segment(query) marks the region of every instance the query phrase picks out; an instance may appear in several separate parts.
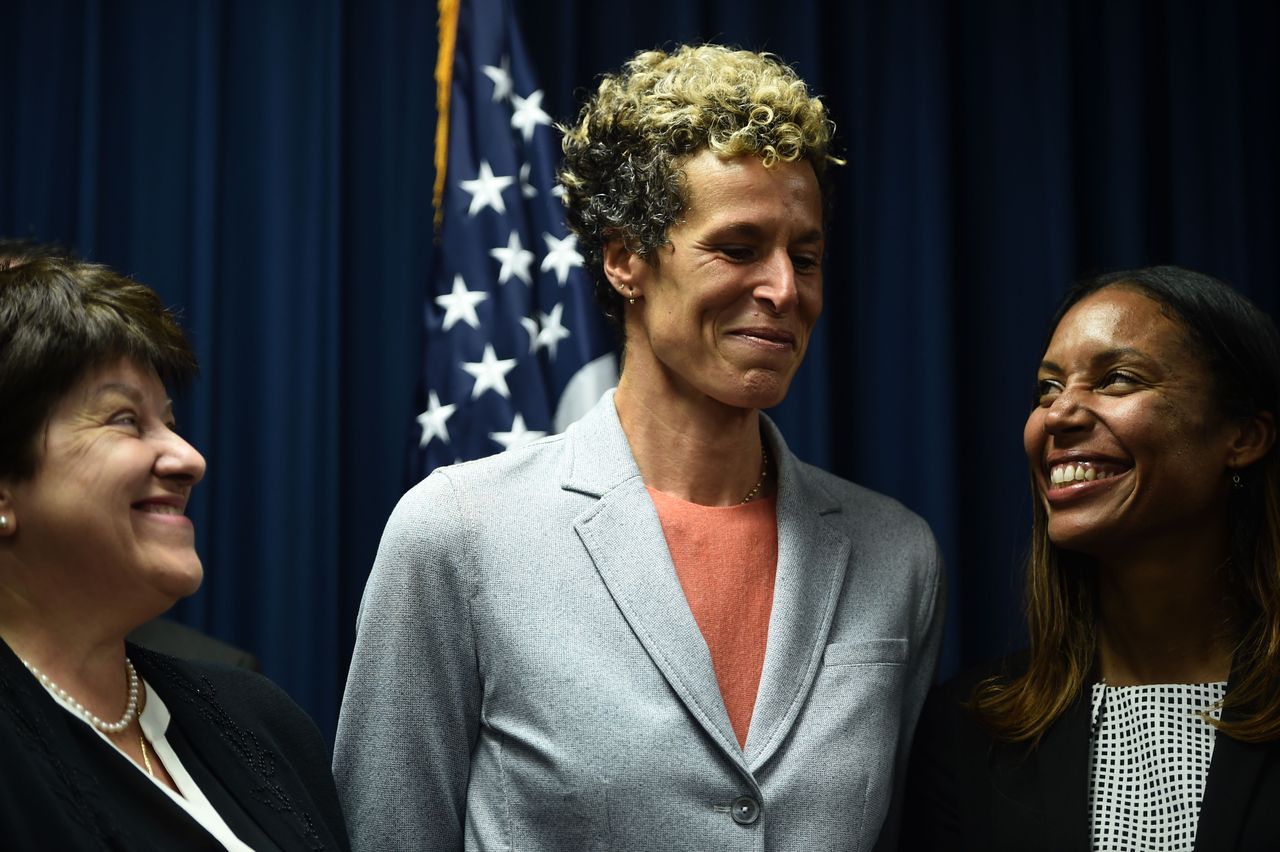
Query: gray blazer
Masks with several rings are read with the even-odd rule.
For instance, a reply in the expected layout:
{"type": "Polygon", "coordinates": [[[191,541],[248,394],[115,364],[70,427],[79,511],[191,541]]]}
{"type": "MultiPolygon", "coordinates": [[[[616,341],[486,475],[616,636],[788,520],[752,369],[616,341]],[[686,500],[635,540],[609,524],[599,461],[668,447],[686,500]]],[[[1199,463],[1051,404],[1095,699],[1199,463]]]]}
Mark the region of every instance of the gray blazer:
{"type": "Polygon", "coordinates": [[[865,850],[894,844],[896,802],[913,727],[934,672],[942,619],[942,565],[926,523],[899,504],[798,461],[766,419],[766,434],[779,470],[777,578],[762,679],[745,749],[739,747],[721,698],[708,651],[677,579],[654,506],[643,484],[610,395],[567,432],[488,459],[438,470],[406,494],[390,518],[362,602],[355,649],[339,721],[334,768],[355,849],[677,852],[865,850]]]}

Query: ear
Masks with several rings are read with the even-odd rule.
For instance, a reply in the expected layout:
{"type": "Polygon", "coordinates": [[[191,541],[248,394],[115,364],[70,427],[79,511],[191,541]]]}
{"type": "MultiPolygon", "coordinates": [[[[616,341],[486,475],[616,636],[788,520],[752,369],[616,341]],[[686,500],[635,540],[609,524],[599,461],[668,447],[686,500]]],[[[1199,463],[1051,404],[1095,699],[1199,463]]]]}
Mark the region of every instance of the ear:
{"type": "Polygon", "coordinates": [[[1253,415],[1237,421],[1238,427],[1233,440],[1228,449],[1228,467],[1234,470],[1241,470],[1250,466],[1264,458],[1273,447],[1276,436],[1276,427],[1274,415],[1267,411],[1261,411],[1253,415]]]}
{"type": "Polygon", "coordinates": [[[606,242],[603,252],[603,270],[611,285],[626,299],[638,299],[644,295],[643,288],[649,266],[640,255],[628,247],[622,237],[614,236],[606,242]]]}

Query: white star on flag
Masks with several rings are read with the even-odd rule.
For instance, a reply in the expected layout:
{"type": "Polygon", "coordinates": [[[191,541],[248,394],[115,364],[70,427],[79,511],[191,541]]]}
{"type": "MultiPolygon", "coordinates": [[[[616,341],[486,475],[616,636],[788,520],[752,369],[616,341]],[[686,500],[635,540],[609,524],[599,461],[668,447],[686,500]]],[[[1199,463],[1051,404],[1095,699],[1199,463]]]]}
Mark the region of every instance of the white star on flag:
{"type": "Polygon", "coordinates": [[[505,284],[513,275],[528,285],[532,284],[530,266],[535,258],[533,253],[523,248],[518,231],[512,229],[506,247],[491,248],[490,255],[501,262],[498,284],[505,284]]]}
{"type": "Polygon", "coordinates": [[[570,234],[561,240],[548,233],[544,233],[543,237],[548,250],[541,263],[540,270],[554,269],[559,286],[565,286],[571,268],[584,266],[584,258],[576,249],[577,239],[576,235],[570,234]]]}
{"type": "Polygon", "coordinates": [[[527,429],[524,419],[520,413],[515,413],[511,430],[504,432],[489,432],[489,437],[504,447],[504,451],[522,446],[545,436],[545,432],[527,429]]]}
{"type": "Polygon", "coordinates": [[[530,340],[529,353],[535,353],[538,347],[538,336],[540,331],[540,327],[537,319],[530,317],[520,317],[519,322],[529,336],[530,340]]]}
{"type": "Polygon", "coordinates": [[[464,322],[474,329],[479,329],[480,322],[475,309],[476,305],[488,298],[488,294],[482,291],[469,291],[461,275],[455,275],[451,294],[435,297],[435,303],[446,310],[442,329],[447,332],[460,320],[464,322]]]}
{"type": "Polygon", "coordinates": [[[483,73],[493,82],[494,86],[492,101],[496,102],[509,98],[512,93],[512,80],[510,72],[510,58],[504,55],[501,60],[500,67],[486,65],[482,67],[483,73]]]}
{"type": "Polygon", "coordinates": [[[562,323],[563,303],[557,303],[549,314],[540,312],[541,324],[541,330],[538,335],[537,342],[538,348],[547,348],[553,361],[557,354],[559,341],[570,337],[571,333],[562,323]]]}
{"type": "Polygon", "coordinates": [[[513,128],[520,130],[526,143],[531,141],[538,125],[550,125],[552,121],[551,117],[542,109],[541,104],[543,97],[543,90],[536,90],[525,99],[513,93],[511,99],[515,108],[511,118],[511,124],[513,128]]]}
{"type": "Polygon", "coordinates": [[[505,398],[510,398],[510,391],[505,378],[506,374],[514,368],[517,362],[515,359],[498,360],[492,344],[486,344],[481,362],[464,362],[461,366],[463,370],[472,376],[475,380],[471,395],[473,400],[488,390],[493,390],[505,398]]]}
{"type": "Polygon", "coordinates": [[[416,417],[422,429],[420,446],[425,447],[433,438],[438,437],[446,444],[450,443],[450,438],[447,428],[447,421],[453,414],[457,406],[453,404],[441,405],[436,392],[430,391],[427,410],[416,417]]]}
{"type": "Polygon", "coordinates": [[[538,192],[536,188],[530,183],[531,168],[531,164],[526,162],[520,168],[519,173],[520,189],[522,196],[527,199],[531,199],[537,196],[538,192]]]}
{"type": "Polygon", "coordinates": [[[558,342],[571,336],[571,332],[562,324],[563,304],[558,302],[553,308],[550,314],[539,312],[540,321],[532,317],[521,317],[519,322],[530,337],[530,353],[535,353],[538,349],[547,348],[550,352],[550,356],[554,361],[558,348],[558,342]]]}
{"type": "Polygon", "coordinates": [[[430,277],[417,303],[423,348],[414,396],[416,411],[406,412],[406,439],[414,481],[441,466],[479,458],[561,431],[591,408],[617,379],[617,359],[609,329],[593,303],[593,283],[585,267],[586,243],[567,238],[562,188],[555,187],[559,142],[551,115],[552,93],[538,84],[509,4],[498,0],[451,0],[440,8],[441,30],[456,32],[452,62],[436,69],[449,83],[449,97],[438,117],[448,129],[447,163],[440,163],[444,180],[436,218],[438,250],[432,254],[430,277]]]}
{"type": "Polygon", "coordinates": [[[513,176],[495,176],[487,160],[481,160],[477,177],[472,180],[463,180],[458,183],[463,190],[471,194],[471,200],[468,213],[471,217],[486,207],[490,207],[502,215],[507,212],[501,193],[514,182],[513,176]]]}

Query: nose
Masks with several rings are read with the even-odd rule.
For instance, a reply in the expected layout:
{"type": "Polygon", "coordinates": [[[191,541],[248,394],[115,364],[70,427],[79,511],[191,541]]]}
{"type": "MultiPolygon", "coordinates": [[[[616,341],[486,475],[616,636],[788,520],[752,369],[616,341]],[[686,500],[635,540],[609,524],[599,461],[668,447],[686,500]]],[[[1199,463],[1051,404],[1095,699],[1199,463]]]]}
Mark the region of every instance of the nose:
{"type": "Polygon", "coordinates": [[[161,477],[178,481],[188,486],[194,486],[202,479],[206,468],[205,459],[192,445],[174,431],[166,430],[162,438],[162,444],[155,463],[155,474],[161,477]]]}
{"type": "Polygon", "coordinates": [[[1090,413],[1076,391],[1067,387],[1055,397],[1045,413],[1044,422],[1045,431],[1051,434],[1057,434],[1084,428],[1089,421],[1090,413]]]}
{"type": "Polygon", "coordinates": [[[784,315],[794,310],[799,302],[795,269],[790,255],[783,247],[771,252],[761,269],[762,280],[753,290],[754,297],[759,301],[765,303],[774,314],[784,315]]]}

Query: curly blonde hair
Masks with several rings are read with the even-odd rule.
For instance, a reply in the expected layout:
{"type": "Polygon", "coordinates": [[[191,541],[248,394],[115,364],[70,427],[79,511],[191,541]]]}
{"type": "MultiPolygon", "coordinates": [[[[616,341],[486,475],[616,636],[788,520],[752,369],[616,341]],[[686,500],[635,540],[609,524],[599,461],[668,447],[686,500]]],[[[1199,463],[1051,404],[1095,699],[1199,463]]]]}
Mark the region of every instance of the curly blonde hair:
{"type": "Polygon", "coordinates": [[[720,157],[759,156],[767,167],[780,162],[809,161],[815,172],[827,207],[831,196],[827,167],[844,163],[829,152],[834,128],[823,105],[794,71],[773,55],[710,45],[684,45],[669,53],[659,50],[641,52],[624,65],[622,73],[605,75],[571,127],[561,126],[565,159],[559,173],[569,223],[596,278],[596,296],[609,319],[621,330],[622,300],[603,275],[602,259],[604,244],[617,236],[647,260],[667,241],[668,229],[679,221],[687,203],[681,166],[684,159],[707,147],[720,157]]]}

